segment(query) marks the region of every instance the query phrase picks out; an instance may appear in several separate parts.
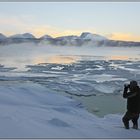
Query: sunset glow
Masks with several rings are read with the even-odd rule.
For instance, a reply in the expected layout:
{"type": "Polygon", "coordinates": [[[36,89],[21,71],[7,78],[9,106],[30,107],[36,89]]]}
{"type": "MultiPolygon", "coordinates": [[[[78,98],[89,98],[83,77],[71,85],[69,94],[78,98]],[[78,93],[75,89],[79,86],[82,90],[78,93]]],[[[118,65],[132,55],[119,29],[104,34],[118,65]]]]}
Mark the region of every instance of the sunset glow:
{"type": "Polygon", "coordinates": [[[140,14],[140,3],[132,3],[127,2],[121,3],[113,2],[115,3],[107,2],[90,2],[84,3],[80,2],[76,3],[68,2],[67,3],[63,2],[59,3],[55,2],[51,3],[51,2],[46,3],[40,2],[35,3],[35,2],[19,2],[14,3],[0,3],[0,32],[8,36],[15,34],[17,34],[29,32],[36,36],[36,37],[40,37],[47,34],[53,37],[65,36],[70,35],[79,35],[83,32],[89,32],[99,34],[104,36],[110,39],[117,40],[136,41],[140,41],[140,30],[139,32],[140,19],[136,16],[140,14]]]}
{"type": "Polygon", "coordinates": [[[110,59],[113,60],[128,60],[130,58],[127,56],[123,56],[113,55],[115,56],[110,56],[110,59]]]}
{"type": "Polygon", "coordinates": [[[51,56],[53,57],[49,57],[47,61],[47,63],[51,63],[60,64],[71,64],[77,61],[77,57],[75,56],[72,57],[68,56],[51,56]]]}

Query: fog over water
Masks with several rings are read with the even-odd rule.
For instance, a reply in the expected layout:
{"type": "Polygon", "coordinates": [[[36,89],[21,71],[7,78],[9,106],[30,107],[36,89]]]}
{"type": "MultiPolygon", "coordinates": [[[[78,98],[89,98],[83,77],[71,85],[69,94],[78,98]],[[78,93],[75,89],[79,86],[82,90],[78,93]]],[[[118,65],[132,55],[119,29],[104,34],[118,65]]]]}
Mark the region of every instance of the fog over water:
{"type": "Polygon", "coordinates": [[[139,59],[140,57],[140,48],[138,47],[92,47],[94,46],[88,47],[79,47],[59,46],[54,46],[36,45],[31,43],[24,44],[26,43],[23,44],[19,44],[3,46],[0,46],[0,63],[6,65],[19,67],[23,65],[43,63],[72,63],[77,61],[82,58],[87,59],[91,59],[91,57],[94,57],[94,59],[102,59],[121,60],[125,60],[134,59],[132,60],[139,59]]]}

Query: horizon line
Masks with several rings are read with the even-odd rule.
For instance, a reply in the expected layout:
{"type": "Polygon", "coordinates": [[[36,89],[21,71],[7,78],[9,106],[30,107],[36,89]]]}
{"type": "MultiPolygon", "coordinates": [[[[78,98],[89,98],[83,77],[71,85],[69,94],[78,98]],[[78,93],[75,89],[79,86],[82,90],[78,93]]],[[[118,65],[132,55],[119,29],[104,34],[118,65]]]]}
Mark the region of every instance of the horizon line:
{"type": "Polygon", "coordinates": [[[33,35],[35,39],[39,39],[44,36],[46,35],[50,36],[50,37],[55,39],[56,38],[70,36],[75,36],[79,37],[83,34],[81,33],[88,33],[101,36],[107,38],[109,40],[120,41],[124,41],[128,42],[126,41],[131,42],[140,42],[140,40],[131,40],[117,39],[112,39],[108,37],[107,37],[104,35],[102,35],[100,34],[87,31],[84,31],[79,34],[80,35],[75,34],[71,34],[63,35],[55,36],[55,37],[52,35],[45,33],[47,34],[43,34],[39,37],[37,37],[34,33],[30,32],[17,33],[9,35],[5,35],[5,33],[1,32],[0,33],[1,34],[5,36],[6,38],[10,38],[11,36],[18,35],[22,35],[27,33],[33,35]]]}

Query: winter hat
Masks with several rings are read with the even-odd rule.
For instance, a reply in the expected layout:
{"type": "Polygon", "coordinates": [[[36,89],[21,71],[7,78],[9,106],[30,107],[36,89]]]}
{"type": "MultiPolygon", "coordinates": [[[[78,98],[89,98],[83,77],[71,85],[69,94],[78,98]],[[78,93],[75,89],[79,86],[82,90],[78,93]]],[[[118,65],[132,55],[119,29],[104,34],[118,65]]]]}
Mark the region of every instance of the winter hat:
{"type": "Polygon", "coordinates": [[[131,82],[130,80],[130,85],[131,87],[135,87],[138,86],[137,81],[132,80],[131,82]]]}

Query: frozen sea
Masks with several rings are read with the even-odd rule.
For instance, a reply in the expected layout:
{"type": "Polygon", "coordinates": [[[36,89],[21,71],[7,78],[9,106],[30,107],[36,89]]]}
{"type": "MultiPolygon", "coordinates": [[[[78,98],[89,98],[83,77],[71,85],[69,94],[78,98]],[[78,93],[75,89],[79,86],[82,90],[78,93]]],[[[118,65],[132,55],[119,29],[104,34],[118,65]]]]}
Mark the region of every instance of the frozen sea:
{"type": "Polygon", "coordinates": [[[46,46],[41,44],[37,45],[33,44],[11,44],[13,45],[0,46],[0,123],[0,138],[140,138],[139,130],[135,130],[131,129],[130,131],[124,129],[121,119],[126,107],[126,102],[122,97],[123,85],[133,79],[140,82],[140,64],[139,66],[140,58],[140,47],[78,47],[46,46]]]}
{"type": "Polygon", "coordinates": [[[125,111],[125,107],[126,101],[122,97],[123,85],[129,81],[134,79],[140,82],[140,64],[139,66],[140,58],[140,47],[76,47],[70,47],[66,46],[64,47],[39,45],[29,44],[19,44],[21,45],[14,44],[16,45],[0,46],[0,80],[3,84],[19,82],[30,82],[39,84],[45,87],[62,95],[71,98],[73,98],[80,103],[79,104],[90,112],[100,117],[109,114],[123,113],[125,111]]]}

